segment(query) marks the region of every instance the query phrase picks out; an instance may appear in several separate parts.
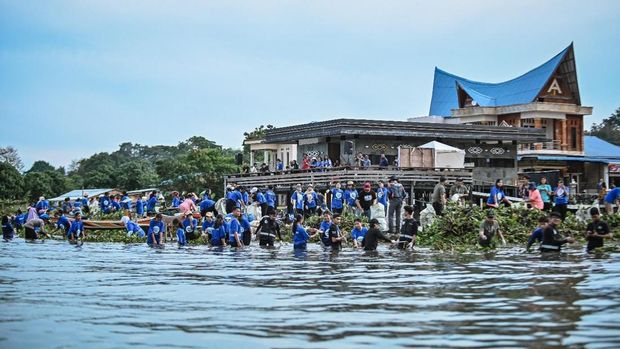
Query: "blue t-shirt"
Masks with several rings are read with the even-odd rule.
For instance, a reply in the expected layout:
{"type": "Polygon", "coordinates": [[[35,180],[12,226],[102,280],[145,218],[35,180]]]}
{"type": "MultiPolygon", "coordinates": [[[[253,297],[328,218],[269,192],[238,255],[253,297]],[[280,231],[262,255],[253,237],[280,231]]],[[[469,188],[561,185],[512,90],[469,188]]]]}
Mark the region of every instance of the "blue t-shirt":
{"type": "Polygon", "coordinates": [[[125,195],[126,196],[122,196],[120,203],[121,208],[127,210],[131,209],[130,208],[131,203],[131,199],[127,196],[125,195]]]}
{"type": "Polygon", "coordinates": [[[385,206],[387,206],[388,193],[388,189],[384,187],[382,188],[378,188],[376,192],[377,198],[378,203],[380,203],[385,206]]]}
{"type": "Polygon", "coordinates": [[[82,235],[84,230],[84,228],[83,221],[79,220],[81,221],[74,220],[71,224],[71,225],[68,231],[67,232],[67,236],[72,235],[70,234],[75,234],[78,236],[82,235]]]}
{"type": "Polygon", "coordinates": [[[247,192],[243,192],[242,194],[241,192],[242,198],[242,200],[245,205],[248,205],[249,201],[249,194],[247,192]]]}
{"type": "Polygon", "coordinates": [[[275,192],[271,191],[273,190],[268,190],[265,195],[266,196],[266,200],[269,207],[275,208],[277,198],[275,192]]]}
{"type": "Polygon", "coordinates": [[[539,227],[532,232],[532,233],[528,240],[528,247],[532,245],[534,242],[539,241],[537,242],[542,242],[543,236],[543,228],[539,227]]]}
{"type": "Polygon", "coordinates": [[[108,213],[110,209],[111,201],[109,197],[107,196],[103,196],[99,201],[100,209],[106,213],[108,213]]]}
{"type": "Polygon", "coordinates": [[[242,231],[243,229],[238,219],[231,214],[230,214],[226,216],[225,225],[229,238],[229,242],[233,243],[236,241],[235,238],[234,233],[237,233],[240,241],[242,240],[242,231]],[[226,222],[229,219],[227,218],[231,218],[229,222],[226,222]]]}
{"type": "Polygon", "coordinates": [[[300,192],[296,191],[292,194],[292,199],[294,202],[294,208],[297,209],[303,210],[304,208],[304,194],[300,192]]]}
{"type": "Polygon", "coordinates": [[[331,208],[334,209],[341,209],[343,208],[344,198],[344,194],[343,190],[335,188],[334,187],[331,191],[332,195],[331,202],[331,208]]]}
{"type": "Polygon", "coordinates": [[[309,239],[309,235],[305,229],[299,224],[298,224],[294,233],[293,240],[293,242],[294,246],[298,246],[306,244],[309,239]]]}
{"type": "Polygon", "coordinates": [[[35,207],[36,207],[37,211],[46,210],[50,209],[49,208],[49,202],[46,200],[42,200],[38,201],[35,207]]]}
{"type": "Polygon", "coordinates": [[[329,221],[322,221],[320,226],[320,230],[322,231],[321,237],[321,241],[322,241],[324,245],[329,246],[331,245],[331,240],[329,236],[329,230],[333,222],[329,221]]]}
{"type": "Polygon", "coordinates": [[[358,229],[354,227],[351,232],[351,235],[354,240],[356,240],[361,241],[365,236],[369,228],[363,227],[360,229],[358,229]]]}
{"type": "Polygon", "coordinates": [[[222,246],[222,244],[221,240],[226,238],[226,233],[224,225],[220,226],[220,228],[214,229],[213,229],[211,237],[211,244],[214,246],[222,246]]]}
{"type": "Polygon", "coordinates": [[[84,207],[88,206],[89,202],[88,198],[85,197],[81,199],[81,203],[83,207],[84,205],[84,207]]]}
{"type": "MultiPolygon", "coordinates": [[[[257,192],[256,197],[257,200],[259,204],[266,204],[267,202],[267,200],[265,196],[262,192],[257,192]]],[[[263,214],[265,214],[264,212],[263,214]]]]}
{"type": "Polygon", "coordinates": [[[552,189],[550,185],[548,184],[541,184],[537,186],[537,188],[539,191],[543,202],[546,203],[550,202],[550,197],[549,193],[553,192],[552,191],[552,189]]]}
{"type": "Polygon", "coordinates": [[[171,206],[175,208],[178,208],[181,202],[179,197],[176,196],[172,198],[171,206]]]}
{"type": "Polygon", "coordinates": [[[617,199],[620,195],[620,187],[617,187],[608,192],[605,197],[605,202],[608,203],[613,204],[617,199]]]}
{"type": "Polygon", "coordinates": [[[502,189],[496,186],[493,186],[490,191],[490,195],[487,201],[487,204],[499,204],[505,196],[505,195],[502,189]]]}
{"type": "Polygon", "coordinates": [[[72,206],[71,202],[63,202],[62,206],[62,210],[66,212],[70,212],[72,210],[72,206]]]}
{"type": "Polygon", "coordinates": [[[142,199],[138,199],[136,202],[136,214],[140,215],[140,216],[144,214],[144,202],[142,199]]]}
{"type": "Polygon", "coordinates": [[[308,208],[316,208],[317,206],[317,196],[316,192],[312,191],[313,192],[305,193],[304,195],[304,199],[308,208]]]}
{"type": "Polygon", "coordinates": [[[63,215],[59,217],[57,222],[56,225],[58,228],[62,228],[67,232],[71,226],[71,222],[69,220],[66,216],[63,215]]]}
{"type": "Polygon", "coordinates": [[[155,212],[155,208],[157,203],[157,198],[154,196],[150,198],[149,199],[147,203],[147,212],[155,212]]]}
{"type": "Polygon", "coordinates": [[[210,228],[214,227],[215,223],[215,219],[214,219],[211,221],[209,221],[205,219],[202,224],[202,230],[206,232],[208,228],[210,228]]]}
{"type": "Polygon", "coordinates": [[[114,200],[113,202],[112,200],[111,206],[115,211],[119,211],[121,208],[121,206],[119,202],[114,200]]]}
{"type": "Polygon", "coordinates": [[[74,208],[78,208],[82,207],[82,205],[81,201],[76,200],[75,202],[74,200],[73,206],[74,208]]]}
{"type": "Polygon", "coordinates": [[[183,230],[184,229],[186,233],[194,233],[198,226],[198,222],[197,219],[193,218],[187,218],[182,221],[183,226],[183,230]]]}
{"type": "Polygon", "coordinates": [[[140,237],[144,237],[145,235],[145,233],[141,227],[136,223],[132,221],[128,221],[126,225],[126,228],[129,233],[131,233],[135,234],[140,237]]]}
{"type": "Polygon", "coordinates": [[[160,241],[160,235],[158,234],[162,234],[165,233],[165,226],[163,221],[159,221],[159,222],[154,219],[153,218],[150,222],[148,231],[147,240],[147,244],[153,244],[153,239],[152,235],[155,235],[155,240],[159,245],[160,241]]]}
{"type": "Polygon", "coordinates": [[[355,207],[356,205],[356,201],[358,197],[358,193],[357,190],[353,189],[351,190],[347,189],[344,193],[345,200],[348,206],[355,207]]]}
{"type": "Polygon", "coordinates": [[[556,204],[568,204],[569,196],[569,191],[568,187],[565,186],[564,188],[560,188],[556,189],[555,205],[556,204]]]}
{"type": "Polygon", "coordinates": [[[187,242],[184,229],[182,228],[177,228],[177,241],[180,246],[186,245],[187,242]]]}
{"type": "Polygon", "coordinates": [[[208,199],[203,199],[200,204],[200,211],[205,211],[211,208],[215,205],[215,201],[208,199]]]}

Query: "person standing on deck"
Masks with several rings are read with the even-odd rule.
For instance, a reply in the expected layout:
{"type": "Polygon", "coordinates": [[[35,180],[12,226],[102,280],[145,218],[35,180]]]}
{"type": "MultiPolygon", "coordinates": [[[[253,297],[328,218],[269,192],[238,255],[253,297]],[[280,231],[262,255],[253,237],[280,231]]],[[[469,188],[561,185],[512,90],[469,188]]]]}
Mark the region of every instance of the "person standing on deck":
{"type": "Polygon", "coordinates": [[[586,238],[588,242],[586,250],[589,253],[596,248],[604,247],[604,239],[611,239],[612,237],[608,223],[600,219],[600,212],[598,208],[592,207],[590,210],[590,214],[592,218],[592,222],[587,225],[586,232],[586,238]]]}
{"type": "Polygon", "coordinates": [[[540,193],[543,203],[543,210],[549,212],[552,207],[550,194],[551,196],[553,193],[551,186],[547,183],[547,180],[545,176],[540,179],[540,183],[537,187],[540,193]]]}
{"type": "Polygon", "coordinates": [[[529,183],[528,192],[529,198],[525,201],[530,204],[532,209],[543,210],[544,208],[544,203],[541,195],[534,182],[529,183]]]}
{"type": "Polygon", "coordinates": [[[398,234],[397,229],[399,229],[401,224],[401,212],[403,201],[405,198],[405,190],[402,184],[401,185],[396,177],[391,177],[389,181],[389,207],[388,214],[389,230],[391,234],[398,234]]]}
{"type": "Polygon", "coordinates": [[[550,215],[550,221],[549,223],[543,232],[543,238],[540,247],[540,252],[560,252],[562,245],[568,243],[572,243],[575,241],[570,237],[565,238],[561,236],[557,230],[563,219],[561,213],[554,210],[550,215]]]}
{"type": "Polygon", "coordinates": [[[384,153],[381,153],[379,162],[379,166],[381,169],[385,169],[389,166],[389,162],[387,158],[384,153]]]}

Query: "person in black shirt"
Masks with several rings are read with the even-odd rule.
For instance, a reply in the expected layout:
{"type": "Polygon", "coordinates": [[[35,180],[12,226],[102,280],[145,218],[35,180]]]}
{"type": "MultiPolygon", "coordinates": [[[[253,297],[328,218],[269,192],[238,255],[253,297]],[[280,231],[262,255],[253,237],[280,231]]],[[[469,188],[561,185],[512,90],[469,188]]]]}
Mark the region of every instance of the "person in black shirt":
{"type": "Polygon", "coordinates": [[[341,222],[341,216],[336,213],[333,217],[333,222],[330,227],[328,233],[329,231],[329,236],[331,240],[332,251],[337,251],[341,250],[342,241],[346,242],[346,238],[342,235],[339,226],[341,222]]]}
{"type": "Polygon", "coordinates": [[[280,229],[278,224],[276,220],[276,211],[272,208],[267,209],[267,215],[262,217],[258,226],[256,230],[259,238],[259,245],[273,247],[275,242],[276,234],[280,242],[282,239],[280,233],[280,229]]]}
{"type": "Polygon", "coordinates": [[[414,210],[412,206],[408,205],[404,207],[405,214],[404,215],[403,225],[401,226],[399,238],[398,243],[398,248],[401,249],[411,248],[415,245],[418,227],[419,223],[413,218],[413,212],[414,210]]]}
{"type": "Polygon", "coordinates": [[[382,233],[379,229],[379,223],[377,219],[371,219],[369,223],[370,227],[364,238],[362,242],[362,247],[363,245],[365,251],[375,251],[378,245],[378,241],[381,240],[391,243],[396,243],[396,241],[391,240],[382,233]]]}
{"type": "Polygon", "coordinates": [[[586,250],[589,253],[596,248],[603,247],[605,238],[612,238],[608,224],[600,219],[600,213],[598,208],[594,207],[590,209],[590,214],[593,221],[589,223],[586,229],[586,238],[588,242],[586,250]]]}
{"type": "Polygon", "coordinates": [[[364,215],[370,220],[370,207],[376,203],[376,193],[371,190],[371,184],[367,181],[364,185],[363,190],[360,191],[356,202],[358,209],[362,210],[364,215]]]}
{"type": "Polygon", "coordinates": [[[543,238],[540,247],[541,252],[561,252],[561,246],[567,243],[571,243],[575,241],[571,237],[565,238],[559,234],[557,230],[559,225],[562,223],[562,217],[561,213],[555,211],[551,213],[549,223],[543,232],[543,238]]]}

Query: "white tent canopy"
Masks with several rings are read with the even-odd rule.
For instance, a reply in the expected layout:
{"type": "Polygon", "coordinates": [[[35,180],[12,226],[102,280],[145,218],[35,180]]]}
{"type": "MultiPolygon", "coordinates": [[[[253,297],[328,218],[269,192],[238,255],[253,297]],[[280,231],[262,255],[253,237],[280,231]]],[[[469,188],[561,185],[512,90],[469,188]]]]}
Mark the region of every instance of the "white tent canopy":
{"type": "Polygon", "coordinates": [[[454,147],[435,141],[432,141],[427,143],[417,147],[417,148],[428,149],[432,149],[434,154],[434,168],[464,168],[465,151],[458,148],[454,147]]]}
{"type": "Polygon", "coordinates": [[[109,192],[115,191],[115,189],[77,189],[61,195],[57,197],[48,200],[54,202],[63,201],[67,197],[73,200],[81,198],[86,194],[88,195],[88,198],[97,197],[102,194],[109,192]]]}

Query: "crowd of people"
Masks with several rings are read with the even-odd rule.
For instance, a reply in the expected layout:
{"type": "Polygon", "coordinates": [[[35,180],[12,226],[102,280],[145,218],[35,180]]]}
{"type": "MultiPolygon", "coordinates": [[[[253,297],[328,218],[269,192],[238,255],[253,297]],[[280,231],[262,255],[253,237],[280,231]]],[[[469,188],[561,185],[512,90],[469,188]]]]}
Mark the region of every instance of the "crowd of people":
{"type": "MultiPolygon", "coordinates": [[[[53,220],[53,229],[62,231],[70,242],[82,240],[85,234],[83,215],[97,213],[110,214],[121,211],[121,220],[128,234],[146,238],[148,246],[159,247],[175,235],[180,247],[199,237],[204,237],[214,246],[243,247],[258,239],[260,246],[273,246],[277,237],[281,240],[281,230],[285,223],[290,223],[294,249],[304,249],[311,238],[318,236],[323,246],[337,250],[350,238],[353,246],[373,250],[379,241],[390,242],[403,249],[414,247],[419,224],[414,218],[414,207],[407,204],[407,191],[395,176],[386,181],[366,182],[358,190],[352,181],[343,184],[336,181],[323,193],[315,191],[314,186],[298,184],[289,196],[289,202],[280,203],[273,187],[247,189],[234,184],[228,185],[224,197],[217,201],[213,200],[211,191],[207,189],[200,194],[172,192],[168,204],[159,192],[153,191],[146,197],[138,196],[131,198],[126,192],[116,195],[105,193],[92,198],[85,192],[84,197],[72,200],[67,198],[55,210],[43,196],[24,213],[19,210],[14,216],[2,216],[3,239],[13,239],[14,229],[24,228],[27,241],[49,236],[48,227],[53,220]],[[340,226],[343,214],[356,216],[353,230],[342,233],[340,226]],[[305,228],[303,222],[311,216],[321,216],[323,220],[319,228],[305,228]],[[284,215],[278,214],[277,207],[286,205],[288,210],[284,215]],[[366,217],[369,227],[364,227],[362,217],[366,217]],[[382,219],[387,222],[387,229],[382,227],[382,219]],[[163,210],[168,210],[168,215],[161,214],[163,210]],[[388,236],[396,237],[392,241],[388,236]]],[[[528,183],[527,192],[520,192],[532,209],[553,211],[532,234],[527,249],[535,242],[541,243],[541,251],[559,251],[563,244],[573,242],[570,238],[563,239],[556,229],[565,217],[569,189],[560,181],[554,190],[543,177],[539,184],[528,183]]],[[[486,204],[489,209],[486,219],[480,223],[479,246],[490,247],[496,235],[505,243],[504,237],[493,211],[501,205],[511,205],[503,190],[503,181],[497,180],[491,190],[486,204]]],[[[430,197],[435,215],[442,216],[448,200],[463,202],[470,194],[470,190],[459,177],[447,190],[447,179],[441,176],[430,197]]],[[[588,251],[603,245],[602,240],[611,237],[609,226],[601,220],[598,208],[590,210],[593,221],[587,228],[588,251]]],[[[616,203],[620,199],[620,188],[614,188],[605,195],[606,202],[616,203]]]]}
{"type": "MultiPolygon", "coordinates": [[[[301,163],[298,163],[297,160],[293,160],[286,164],[279,158],[276,159],[275,166],[271,167],[265,162],[261,163],[255,162],[249,165],[244,165],[241,169],[241,173],[246,174],[266,174],[282,172],[297,171],[295,170],[310,171],[312,170],[319,171],[332,168],[338,168],[342,166],[347,166],[359,168],[369,168],[375,166],[379,168],[387,168],[391,165],[388,158],[383,152],[379,156],[378,163],[373,164],[368,154],[359,152],[352,158],[350,162],[341,164],[340,160],[333,160],[328,156],[304,154],[303,153],[301,163]]],[[[396,159],[392,164],[397,167],[398,165],[396,159]]]]}

